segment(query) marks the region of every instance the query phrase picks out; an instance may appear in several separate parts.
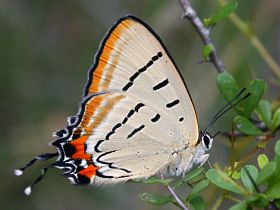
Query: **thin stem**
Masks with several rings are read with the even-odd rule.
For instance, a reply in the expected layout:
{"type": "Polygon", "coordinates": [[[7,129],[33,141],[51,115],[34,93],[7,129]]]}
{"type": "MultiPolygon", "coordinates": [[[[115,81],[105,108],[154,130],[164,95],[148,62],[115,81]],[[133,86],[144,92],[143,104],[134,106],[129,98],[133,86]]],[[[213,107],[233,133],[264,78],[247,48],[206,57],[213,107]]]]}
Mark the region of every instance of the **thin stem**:
{"type": "Polygon", "coordinates": [[[171,194],[175,199],[177,203],[182,209],[187,210],[188,210],[188,209],[183,202],[177,195],[173,189],[168,185],[166,185],[166,187],[171,194]]]}
{"type": "Polygon", "coordinates": [[[233,201],[237,203],[241,202],[241,200],[237,198],[236,198],[231,195],[227,193],[228,194],[225,194],[224,198],[225,196],[225,198],[233,201]]]}
{"type": "MultiPolygon", "coordinates": [[[[247,23],[240,19],[241,18],[234,13],[232,13],[229,17],[229,18],[234,25],[239,29],[250,42],[270,68],[277,77],[280,78],[280,68],[279,64],[275,61],[267,50],[260,41],[252,29],[247,23]]],[[[224,5],[227,1],[225,0],[219,0],[221,5],[224,5]]]]}
{"type": "Polygon", "coordinates": [[[210,33],[209,29],[205,27],[200,19],[196,14],[195,10],[192,7],[189,1],[190,0],[179,0],[180,3],[182,8],[183,8],[184,12],[183,16],[189,20],[195,28],[198,34],[205,45],[209,45],[212,47],[212,51],[209,56],[210,60],[215,67],[216,69],[219,73],[225,71],[225,69],[224,65],[222,61],[218,56],[217,51],[210,37],[210,33]]]}
{"type": "Polygon", "coordinates": [[[223,193],[221,194],[220,194],[218,198],[212,207],[211,210],[217,210],[220,206],[222,203],[224,199],[224,195],[226,194],[223,193]]]}
{"type": "MultiPolygon", "coordinates": [[[[179,197],[174,190],[173,188],[168,185],[165,185],[165,186],[174,198],[176,201],[179,207],[180,206],[182,209],[187,210],[189,209],[187,207],[184,203],[179,197]]],[[[161,173],[161,179],[164,179],[163,175],[161,173]]]]}

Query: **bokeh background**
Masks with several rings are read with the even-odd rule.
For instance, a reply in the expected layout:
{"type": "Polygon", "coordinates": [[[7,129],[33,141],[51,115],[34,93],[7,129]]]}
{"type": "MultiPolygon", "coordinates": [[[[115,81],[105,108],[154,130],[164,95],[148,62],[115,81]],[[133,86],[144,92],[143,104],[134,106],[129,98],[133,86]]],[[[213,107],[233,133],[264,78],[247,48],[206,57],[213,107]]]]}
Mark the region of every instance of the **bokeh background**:
{"type": "MultiPolygon", "coordinates": [[[[225,103],[216,86],[215,78],[217,73],[211,64],[197,64],[201,59],[201,50],[202,44],[190,23],[182,18],[182,10],[178,1],[160,0],[113,0],[109,1],[97,0],[62,0],[58,1],[36,0],[0,0],[0,92],[1,102],[0,129],[1,133],[0,148],[0,209],[6,210],[22,209],[55,210],[68,209],[66,210],[113,209],[177,209],[173,206],[155,207],[141,201],[138,197],[139,192],[152,192],[166,195],[166,189],[160,186],[155,186],[129,183],[112,186],[96,187],[74,187],[65,179],[58,175],[59,171],[55,169],[50,171],[43,181],[35,188],[32,195],[27,198],[23,193],[23,189],[33,181],[40,173],[40,169],[48,164],[40,162],[32,167],[22,177],[15,177],[12,170],[22,166],[35,155],[46,152],[52,152],[56,150],[48,146],[49,141],[53,141],[52,132],[65,127],[67,117],[76,113],[87,77],[87,71],[92,63],[94,55],[102,38],[110,26],[119,18],[127,14],[132,14],[144,20],[160,35],[176,62],[185,78],[198,112],[200,127],[204,127],[219,108],[225,103]]],[[[263,78],[268,85],[265,97],[270,100],[280,97],[279,86],[269,68],[250,44],[229,21],[225,20],[218,24],[212,31],[212,36],[219,53],[229,72],[237,76],[239,84],[243,85],[251,78],[263,78]]],[[[275,59],[280,62],[280,0],[254,1],[239,1],[237,13],[241,18],[251,23],[255,32],[275,59]]],[[[210,162],[222,165],[227,164],[229,149],[227,140],[220,136],[215,142],[211,154],[210,162]]],[[[192,2],[200,17],[209,17],[217,8],[218,4],[216,0],[207,1],[203,0],[197,0],[192,2]]],[[[230,130],[233,111],[218,122],[212,130],[213,134],[217,130],[230,130]]],[[[270,154],[269,147],[266,152],[270,154]]]]}

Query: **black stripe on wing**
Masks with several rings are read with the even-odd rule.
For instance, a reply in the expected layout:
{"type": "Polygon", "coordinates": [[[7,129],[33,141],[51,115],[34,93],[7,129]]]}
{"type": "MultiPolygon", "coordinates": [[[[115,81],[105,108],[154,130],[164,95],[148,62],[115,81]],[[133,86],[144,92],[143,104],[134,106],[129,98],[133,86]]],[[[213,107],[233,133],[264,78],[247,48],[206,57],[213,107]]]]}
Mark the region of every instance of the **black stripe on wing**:
{"type": "Polygon", "coordinates": [[[129,79],[130,80],[122,89],[123,91],[127,91],[134,83],[133,83],[141,74],[142,73],[146,71],[149,67],[153,65],[155,61],[157,61],[161,56],[162,58],[162,52],[159,52],[149,60],[146,65],[141,68],[132,75],[129,79]]]}
{"type": "Polygon", "coordinates": [[[146,126],[142,124],[143,125],[141,125],[133,130],[127,137],[129,139],[130,138],[140,131],[146,126]]]}
{"type": "Polygon", "coordinates": [[[111,136],[115,133],[116,133],[116,130],[120,128],[120,127],[128,122],[129,118],[131,118],[135,113],[136,112],[138,113],[141,108],[145,106],[143,103],[139,103],[133,108],[135,109],[131,109],[128,113],[126,117],[120,122],[113,126],[113,127],[109,133],[107,133],[106,137],[105,135],[105,140],[109,140],[111,136]]]}

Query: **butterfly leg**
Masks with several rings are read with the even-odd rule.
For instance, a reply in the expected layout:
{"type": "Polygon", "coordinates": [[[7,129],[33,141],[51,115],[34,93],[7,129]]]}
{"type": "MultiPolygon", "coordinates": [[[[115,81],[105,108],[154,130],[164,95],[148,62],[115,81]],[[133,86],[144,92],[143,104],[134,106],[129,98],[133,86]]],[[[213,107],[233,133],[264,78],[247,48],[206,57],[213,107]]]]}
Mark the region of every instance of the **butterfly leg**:
{"type": "Polygon", "coordinates": [[[201,155],[200,159],[200,163],[198,167],[202,167],[205,163],[206,162],[208,161],[209,155],[210,154],[204,154],[202,155],[201,155]]]}
{"type": "Polygon", "coordinates": [[[207,164],[209,168],[209,169],[213,167],[212,166],[209,160],[207,160],[207,164]]]}

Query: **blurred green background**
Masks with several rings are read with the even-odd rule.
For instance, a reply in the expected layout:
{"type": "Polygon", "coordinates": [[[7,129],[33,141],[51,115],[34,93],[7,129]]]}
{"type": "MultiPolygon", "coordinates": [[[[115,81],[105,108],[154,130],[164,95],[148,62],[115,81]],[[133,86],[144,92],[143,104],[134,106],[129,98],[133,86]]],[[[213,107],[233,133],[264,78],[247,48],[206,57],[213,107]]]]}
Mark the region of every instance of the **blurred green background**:
{"type": "MultiPolygon", "coordinates": [[[[173,206],[155,207],[141,201],[138,197],[138,192],[156,192],[160,194],[166,194],[166,189],[159,186],[146,185],[130,183],[100,187],[93,186],[85,187],[76,187],[71,185],[68,180],[58,175],[59,170],[50,170],[47,176],[34,190],[32,196],[26,197],[23,193],[23,189],[33,181],[39,174],[41,168],[47,164],[41,162],[36,164],[21,177],[14,177],[13,169],[21,167],[35,155],[46,152],[52,152],[56,150],[48,146],[49,142],[54,140],[51,133],[65,127],[67,117],[76,113],[87,77],[87,71],[92,63],[94,55],[102,38],[110,26],[119,18],[128,14],[133,14],[148,23],[161,37],[181,70],[187,83],[198,112],[201,129],[205,126],[218,109],[225,103],[216,86],[215,78],[217,73],[210,63],[197,64],[201,59],[201,52],[202,44],[190,23],[182,18],[182,10],[178,1],[160,0],[144,0],[140,1],[132,0],[113,0],[109,1],[95,0],[63,0],[59,1],[41,0],[0,0],[0,79],[1,113],[0,128],[1,134],[0,159],[0,209],[41,209],[66,210],[79,209],[177,209],[173,206]]],[[[212,31],[212,37],[220,55],[230,73],[237,75],[238,80],[242,86],[251,78],[262,78],[267,82],[268,86],[265,98],[270,99],[280,98],[279,85],[275,82],[275,78],[271,71],[250,44],[230,22],[226,20],[218,24],[212,31]]],[[[251,23],[257,35],[275,59],[279,62],[280,54],[280,0],[274,0],[266,1],[256,0],[254,1],[239,1],[239,6],[236,12],[243,19],[251,23]]],[[[229,149],[227,140],[220,136],[215,142],[211,152],[210,163],[227,164],[229,149]]],[[[216,10],[218,5],[217,1],[196,0],[192,2],[200,17],[208,17],[216,10]]],[[[231,117],[235,114],[231,112],[214,126],[212,133],[218,130],[229,130],[231,126],[231,117]]]]}

